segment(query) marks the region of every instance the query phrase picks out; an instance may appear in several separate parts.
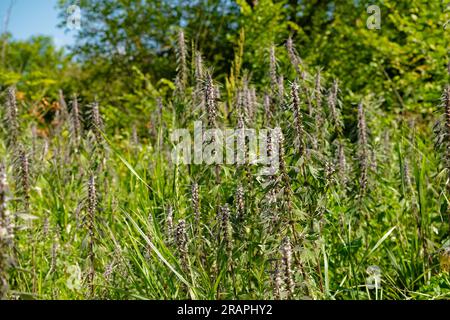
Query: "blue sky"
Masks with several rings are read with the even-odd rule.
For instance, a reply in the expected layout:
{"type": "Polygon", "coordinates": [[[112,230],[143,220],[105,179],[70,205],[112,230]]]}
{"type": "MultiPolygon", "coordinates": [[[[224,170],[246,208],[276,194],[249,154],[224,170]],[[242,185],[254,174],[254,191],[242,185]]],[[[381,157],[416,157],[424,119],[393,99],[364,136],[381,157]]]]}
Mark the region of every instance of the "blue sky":
{"type": "MultiPolygon", "coordinates": [[[[34,35],[45,35],[52,36],[56,46],[61,47],[73,43],[74,39],[73,37],[74,31],[67,33],[64,30],[57,27],[58,21],[58,11],[56,8],[57,0],[13,0],[14,4],[12,10],[9,23],[8,30],[12,34],[14,39],[25,40],[34,35]]],[[[11,0],[0,0],[0,30],[3,31],[5,17],[11,0]]]]}

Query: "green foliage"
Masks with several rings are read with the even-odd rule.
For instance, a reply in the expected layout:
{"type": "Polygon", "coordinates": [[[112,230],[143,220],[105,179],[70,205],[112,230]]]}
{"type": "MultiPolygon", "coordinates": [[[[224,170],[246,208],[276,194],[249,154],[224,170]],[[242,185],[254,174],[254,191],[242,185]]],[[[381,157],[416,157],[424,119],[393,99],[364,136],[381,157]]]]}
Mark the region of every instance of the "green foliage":
{"type": "Polygon", "coordinates": [[[40,36],[31,38],[29,41],[12,41],[9,35],[4,35],[1,43],[5,48],[5,55],[4,60],[1,65],[0,80],[1,88],[4,89],[10,85],[17,85],[19,89],[24,92],[33,100],[39,100],[49,95],[55,97],[57,96],[58,89],[66,86],[69,81],[66,77],[70,77],[71,62],[62,49],[56,49],[51,38],[40,36]]]}
{"type": "MultiPolygon", "coordinates": [[[[5,34],[1,40],[6,53],[0,69],[0,92],[16,84],[17,120],[11,110],[11,95],[2,93],[0,113],[6,124],[0,128],[0,163],[5,163],[9,197],[0,196],[1,206],[14,214],[14,247],[0,238],[9,267],[0,273],[8,278],[7,298],[38,299],[417,299],[449,299],[449,294],[448,158],[448,140],[442,121],[436,125],[437,145],[433,139],[432,127],[443,86],[448,83],[448,31],[443,24],[450,19],[443,2],[414,0],[380,1],[381,30],[369,30],[366,26],[368,1],[333,1],[123,0],[117,1],[81,0],[82,27],[69,54],[54,47],[50,38],[36,37],[26,41],[15,41],[5,34]],[[177,127],[192,131],[194,121],[208,122],[209,127],[234,128],[242,126],[256,129],[281,127],[284,142],[279,171],[271,177],[257,176],[260,165],[177,165],[170,156],[176,143],[170,136],[177,127]],[[185,35],[186,65],[180,67],[178,35],[181,27],[185,35]],[[297,56],[297,66],[286,46],[291,35],[297,56]],[[29,156],[30,171],[24,179],[23,154],[29,156]],[[176,75],[185,69],[188,77],[182,87],[176,75]],[[197,205],[190,185],[198,183],[197,205]],[[199,67],[195,51],[200,51],[204,63],[199,67]],[[62,88],[67,100],[59,99],[58,90],[62,88]],[[340,85],[333,98],[334,79],[340,85]]],[[[67,6],[73,2],[60,0],[63,27],[67,6]]],[[[0,227],[8,224],[0,214],[0,227]]]]}
{"type": "MultiPolygon", "coordinates": [[[[122,94],[133,94],[138,89],[132,81],[124,80],[133,76],[131,64],[153,79],[174,79],[175,75],[173,46],[176,41],[178,27],[183,27],[186,35],[192,42],[187,45],[203,52],[205,59],[211,63],[218,78],[223,79],[231,68],[230,59],[239,43],[241,29],[245,34],[245,55],[242,62],[243,69],[249,70],[257,82],[265,80],[265,67],[268,63],[268,49],[272,43],[278,48],[282,47],[289,34],[293,36],[301,58],[309,65],[321,65],[326,73],[347,83],[349,92],[372,93],[384,100],[383,108],[397,113],[410,112],[426,116],[434,107],[445,79],[445,65],[448,58],[448,29],[443,26],[450,18],[444,1],[429,2],[424,0],[371,2],[363,1],[275,1],[271,0],[251,1],[171,1],[167,0],[149,1],[96,1],[80,1],[82,12],[82,28],[77,36],[78,40],[72,51],[83,63],[83,71],[77,80],[80,84],[78,90],[89,99],[100,96],[107,100],[122,94]],[[370,5],[379,5],[381,14],[381,29],[369,30],[365,24],[370,15],[365,9],[370,5]]],[[[62,26],[65,25],[66,14],[65,10],[71,1],[60,1],[62,26]]],[[[279,65],[288,65],[287,55],[283,53],[277,56],[279,65]]],[[[110,101],[111,107],[120,108],[121,101],[110,101]]]]}
{"type": "MultiPolygon", "coordinates": [[[[384,108],[397,112],[405,112],[426,113],[433,109],[442,87],[445,82],[446,66],[448,59],[448,27],[444,29],[444,23],[450,19],[450,11],[445,8],[445,1],[388,1],[376,2],[360,1],[328,2],[329,6],[313,7],[312,26],[306,29],[310,31],[305,35],[299,34],[297,41],[302,43],[300,51],[312,64],[323,66],[326,71],[349,84],[349,89],[356,92],[372,92],[385,99],[384,108]],[[366,26],[366,21],[370,14],[365,11],[369,4],[379,5],[381,16],[381,29],[369,30],[366,26]],[[329,12],[328,19],[318,18],[325,11],[329,12]]],[[[295,21],[302,27],[309,16],[307,15],[295,21]]]]}

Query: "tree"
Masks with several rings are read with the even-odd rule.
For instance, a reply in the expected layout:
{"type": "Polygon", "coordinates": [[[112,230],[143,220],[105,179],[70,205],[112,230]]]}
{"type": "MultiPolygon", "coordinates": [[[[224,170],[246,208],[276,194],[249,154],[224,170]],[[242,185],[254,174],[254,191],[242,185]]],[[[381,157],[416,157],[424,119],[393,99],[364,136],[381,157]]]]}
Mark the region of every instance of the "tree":
{"type": "Polygon", "coordinates": [[[4,90],[7,86],[16,85],[20,91],[26,92],[27,95],[34,100],[39,99],[49,94],[57,96],[58,89],[63,88],[67,85],[70,80],[69,71],[72,68],[74,72],[76,68],[65,53],[63,49],[58,49],[54,46],[53,41],[50,37],[39,36],[30,38],[28,41],[15,41],[11,39],[11,35],[6,34],[3,41],[8,42],[8,46],[5,52],[5,58],[4,63],[0,68],[0,90],[4,90]]]}
{"type": "MultiPolygon", "coordinates": [[[[173,79],[175,75],[175,54],[173,49],[179,27],[183,28],[187,38],[193,42],[186,44],[190,47],[194,46],[204,54],[205,58],[216,66],[218,74],[225,72],[228,61],[227,57],[232,55],[233,49],[230,43],[230,35],[234,33],[237,27],[236,20],[238,8],[235,4],[229,1],[209,0],[188,1],[184,0],[127,0],[113,1],[94,0],[78,2],[82,11],[81,28],[77,36],[77,41],[71,52],[83,63],[84,69],[89,76],[89,85],[99,93],[109,97],[111,93],[128,92],[133,90],[128,79],[133,76],[132,66],[136,67],[143,73],[154,79],[173,79]]],[[[62,27],[64,27],[67,16],[66,9],[72,1],[61,0],[59,4],[61,9],[62,27]]]]}
{"type": "MultiPolygon", "coordinates": [[[[383,2],[343,0],[194,0],[122,0],[116,1],[94,0],[90,1],[80,0],[82,11],[82,26],[72,52],[83,64],[83,75],[81,81],[88,90],[87,95],[118,96],[136,91],[136,83],[128,80],[136,75],[131,71],[136,68],[151,81],[162,79],[174,80],[176,72],[174,47],[178,30],[182,26],[189,41],[188,46],[200,50],[208,62],[214,66],[215,77],[222,79],[229,74],[236,49],[245,38],[242,68],[250,71],[255,82],[266,81],[268,48],[273,44],[281,49],[288,36],[292,35],[298,51],[306,64],[322,66],[325,74],[338,78],[350,89],[345,93],[351,103],[370,92],[384,100],[383,108],[397,112],[411,111],[428,113],[435,105],[445,79],[446,66],[448,59],[448,28],[444,29],[445,22],[449,20],[450,11],[443,1],[407,0],[387,0],[383,2]],[[370,30],[365,26],[369,15],[366,11],[369,4],[379,5],[381,12],[381,30],[370,30]]],[[[62,24],[65,25],[66,9],[71,1],[60,0],[62,24]]],[[[284,50],[276,50],[279,65],[289,64],[284,50]]]]}
{"type": "Polygon", "coordinates": [[[385,99],[384,108],[399,112],[407,110],[417,112],[428,112],[435,107],[446,75],[446,65],[448,61],[449,30],[444,28],[444,24],[450,17],[450,10],[445,8],[445,1],[404,0],[368,1],[316,1],[290,1],[287,9],[290,20],[296,34],[295,40],[299,45],[299,50],[310,64],[323,66],[327,72],[339,78],[354,92],[361,94],[373,93],[385,99]],[[379,5],[381,12],[381,30],[369,30],[366,26],[366,21],[369,16],[365,9],[370,5],[379,5]]]}

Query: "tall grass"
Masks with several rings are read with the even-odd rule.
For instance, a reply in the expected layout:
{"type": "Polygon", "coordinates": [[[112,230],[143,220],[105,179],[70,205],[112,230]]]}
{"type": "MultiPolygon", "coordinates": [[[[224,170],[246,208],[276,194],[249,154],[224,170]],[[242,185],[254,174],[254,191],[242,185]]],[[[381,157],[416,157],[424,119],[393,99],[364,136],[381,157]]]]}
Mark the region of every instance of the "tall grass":
{"type": "MultiPolygon", "coordinates": [[[[58,95],[61,108],[59,129],[44,135],[35,133],[31,139],[25,131],[37,122],[27,114],[31,105],[26,100],[17,105],[15,88],[8,89],[1,110],[5,123],[1,130],[0,205],[0,298],[70,299],[424,299],[450,298],[450,284],[448,275],[449,217],[449,87],[443,94],[443,119],[436,125],[437,140],[433,141],[429,123],[407,126],[408,119],[380,110],[378,101],[371,95],[343,95],[345,84],[331,78],[326,70],[309,66],[299,57],[292,39],[287,40],[286,47],[273,45],[268,49],[266,80],[254,83],[249,71],[239,70],[223,84],[214,78],[213,70],[195,49],[189,52],[184,32],[178,34],[176,91],[174,95],[151,96],[154,103],[142,120],[121,134],[109,127],[100,101],[86,103],[73,92],[71,102],[66,105],[63,92],[58,95]],[[172,162],[170,133],[177,128],[192,128],[195,120],[203,120],[206,128],[282,128],[268,146],[269,155],[279,145],[279,170],[270,176],[257,176],[260,165],[199,164],[183,165],[172,162]],[[288,55],[291,66],[278,63],[277,54],[288,55]],[[153,120],[151,130],[144,130],[147,119],[153,120]]],[[[239,146],[249,156],[249,145],[239,146]]]]}

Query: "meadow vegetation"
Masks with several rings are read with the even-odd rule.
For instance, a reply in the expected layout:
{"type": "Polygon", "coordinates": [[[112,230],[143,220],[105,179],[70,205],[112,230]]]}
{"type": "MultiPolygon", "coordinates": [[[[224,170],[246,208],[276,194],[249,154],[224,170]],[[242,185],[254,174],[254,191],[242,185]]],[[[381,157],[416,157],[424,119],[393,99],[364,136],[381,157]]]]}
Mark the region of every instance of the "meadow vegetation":
{"type": "MultiPolygon", "coordinates": [[[[383,1],[386,23],[380,31],[366,29],[364,3],[325,1],[313,9],[311,0],[299,6],[296,1],[212,1],[184,7],[180,1],[128,1],[80,1],[89,18],[75,47],[68,52],[54,48],[49,38],[39,37],[23,43],[3,34],[2,43],[7,49],[1,65],[0,196],[0,298],[15,299],[450,299],[450,102],[448,32],[442,26],[448,17],[443,4],[414,1],[383,1]],[[268,147],[278,144],[278,170],[270,175],[259,175],[259,164],[184,164],[174,161],[172,131],[183,127],[192,133],[195,121],[202,121],[205,129],[282,129],[268,147]],[[159,28],[144,29],[146,16],[159,28]],[[195,17],[209,13],[203,26],[195,17]]],[[[248,145],[237,145],[248,154],[248,145]]]]}

